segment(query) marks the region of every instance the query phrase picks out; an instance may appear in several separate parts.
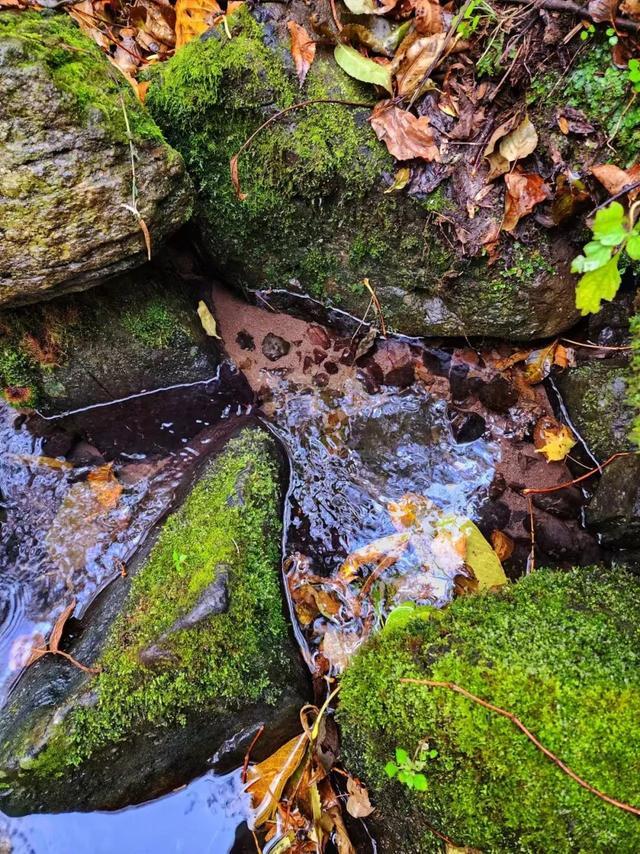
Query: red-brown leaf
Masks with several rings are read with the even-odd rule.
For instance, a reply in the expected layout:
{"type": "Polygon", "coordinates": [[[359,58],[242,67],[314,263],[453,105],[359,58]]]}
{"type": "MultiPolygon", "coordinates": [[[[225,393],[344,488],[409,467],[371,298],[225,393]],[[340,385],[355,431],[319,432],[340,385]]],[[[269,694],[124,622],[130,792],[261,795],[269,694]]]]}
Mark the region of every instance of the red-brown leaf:
{"type": "Polygon", "coordinates": [[[298,78],[301,86],[303,84],[309,69],[314,60],[316,51],[316,47],[315,43],[304,28],[293,21],[289,21],[287,25],[291,39],[291,51],[294,61],[298,78]]]}
{"type": "Polygon", "coordinates": [[[435,141],[427,116],[417,117],[411,113],[393,105],[388,101],[384,101],[377,104],[369,120],[378,138],[385,143],[390,153],[400,161],[418,158],[428,161],[440,161],[440,153],[435,141]]]}
{"type": "MultiPolygon", "coordinates": [[[[604,164],[596,165],[591,168],[592,173],[611,195],[615,195],[623,191],[625,187],[634,184],[640,180],[640,163],[637,163],[628,170],[624,170],[613,164],[604,164]]],[[[634,190],[629,192],[629,200],[632,201],[637,197],[640,192],[640,187],[634,190]]]]}
{"type": "Polygon", "coordinates": [[[588,4],[588,12],[594,22],[598,23],[609,22],[613,22],[616,16],[616,11],[619,0],[591,0],[588,4]]]}
{"type": "Polygon", "coordinates": [[[535,206],[547,198],[549,194],[549,190],[541,176],[535,173],[525,173],[517,170],[504,176],[507,189],[505,200],[505,214],[502,228],[506,231],[513,231],[521,218],[531,212],[535,206]]]}

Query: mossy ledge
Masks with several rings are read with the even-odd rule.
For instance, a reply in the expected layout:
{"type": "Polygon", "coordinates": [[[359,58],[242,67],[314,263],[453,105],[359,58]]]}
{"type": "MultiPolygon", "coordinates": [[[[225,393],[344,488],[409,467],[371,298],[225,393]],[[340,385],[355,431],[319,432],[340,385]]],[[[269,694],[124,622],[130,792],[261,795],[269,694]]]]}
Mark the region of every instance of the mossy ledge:
{"type": "MultiPolygon", "coordinates": [[[[260,721],[282,718],[283,706],[304,703],[299,666],[289,638],[280,591],[279,560],[281,489],[274,442],[263,430],[245,428],[205,470],[181,508],[167,519],[147,560],[134,575],[124,606],[110,628],[106,642],[84,637],[70,649],[79,660],[99,665],[101,673],[93,679],[51,659],[36,663],[21,681],[4,717],[0,766],[10,790],[3,801],[3,811],[111,808],[149,797],[166,787],[182,782],[202,767],[224,740],[260,721]],[[191,613],[223,572],[225,576],[227,606],[184,627],[178,621],[191,613]],[[38,690],[51,680],[45,704],[31,708],[38,690]],[[139,775],[142,767],[156,771],[139,775]]],[[[287,726],[271,723],[279,738],[287,739],[287,726]]],[[[105,616],[99,611],[89,625],[104,624],[105,616]]],[[[111,615],[120,609],[113,602],[106,612],[111,615]]]]}
{"type": "Polygon", "coordinates": [[[541,570],[499,593],[458,599],[445,611],[376,636],[358,655],[343,679],[339,712],[346,766],[370,785],[384,824],[382,851],[425,852],[440,851],[441,842],[428,828],[430,824],[459,844],[490,852],[565,853],[636,852],[640,846],[640,827],[637,818],[588,793],[550,762],[511,722],[450,691],[400,683],[402,676],[450,681],[517,715],[549,749],[595,787],[620,800],[640,807],[640,619],[640,582],[626,571],[591,568],[562,573],[541,570]],[[390,782],[383,769],[398,746],[412,753],[424,738],[439,752],[425,770],[430,785],[425,793],[410,792],[398,782],[390,782]]]}
{"type": "Polygon", "coordinates": [[[389,329],[413,335],[493,335],[517,339],[550,335],[570,325],[575,315],[573,282],[560,271],[570,256],[565,244],[541,233],[527,250],[530,260],[522,264],[522,247],[509,247],[498,265],[488,266],[485,258],[459,259],[438,224],[436,213],[451,204],[451,188],[444,184],[421,202],[403,193],[386,193],[393,180],[394,162],[367,122],[374,99],[373,90],[342,73],[328,50],[319,47],[302,91],[294,74],[287,36],[283,36],[275,5],[266,3],[251,14],[245,8],[228,20],[232,39],[220,27],[184,47],[171,60],[153,69],[146,104],[172,145],[183,155],[197,190],[196,218],[205,248],[226,279],[241,290],[277,288],[295,289],[362,317],[370,300],[363,280],[369,279],[380,300],[389,329]],[[309,99],[338,99],[351,105],[318,103],[292,111],[259,133],[238,160],[244,201],[237,200],[230,177],[229,161],[262,123],[280,110],[309,99]]]}

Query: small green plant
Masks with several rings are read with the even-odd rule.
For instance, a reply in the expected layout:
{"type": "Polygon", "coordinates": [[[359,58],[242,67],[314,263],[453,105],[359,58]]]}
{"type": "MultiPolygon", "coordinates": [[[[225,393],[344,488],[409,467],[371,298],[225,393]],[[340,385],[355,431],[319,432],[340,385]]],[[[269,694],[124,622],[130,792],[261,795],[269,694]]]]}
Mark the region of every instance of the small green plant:
{"type": "Polygon", "coordinates": [[[628,78],[633,88],[635,94],[640,93],[640,60],[636,59],[630,59],[628,63],[628,78]]]}
{"type": "Polygon", "coordinates": [[[187,555],[181,553],[176,549],[174,549],[172,555],[173,562],[175,567],[176,571],[180,571],[183,565],[187,560],[187,555]]]}
{"type": "Polygon", "coordinates": [[[495,19],[496,15],[492,7],[484,0],[471,0],[456,28],[457,34],[463,39],[467,39],[474,34],[482,22],[495,19]]]}
{"type": "Polygon", "coordinates": [[[395,754],[395,762],[391,761],[386,764],[385,771],[390,779],[396,778],[410,789],[417,791],[426,791],[428,787],[428,780],[422,772],[426,766],[429,760],[435,759],[438,755],[438,750],[430,749],[428,743],[422,741],[418,746],[412,759],[406,750],[396,747],[395,754]]]}
{"type": "Polygon", "coordinates": [[[580,34],[580,38],[582,41],[586,41],[591,38],[595,35],[595,26],[592,24],[587,24],[580,34]]]}
{"type": "Polygon", "coordinates": [[[621,277],[618,265],[623,252],[634,261],[640,260],[640,224],[635,222],[635,210],[640,203],[633,204],[628,216],[620,202],[615,201],[597,211],[592,227],[593,239],[584,246],[582,255],[577,256],[572,262],[571,271],[582,274],[576,289],[576,305],[583,315],[600,311],[602,299],[611,300],[616,295],[621,281],[621,277]]]}
{"type": "Polygon", "coordinates": [[[608,43],[612,46],[615,46],[618,42],[618,36],[616,31],[613,27],[609,27],[605,32],[608,39],[608,43]]]}

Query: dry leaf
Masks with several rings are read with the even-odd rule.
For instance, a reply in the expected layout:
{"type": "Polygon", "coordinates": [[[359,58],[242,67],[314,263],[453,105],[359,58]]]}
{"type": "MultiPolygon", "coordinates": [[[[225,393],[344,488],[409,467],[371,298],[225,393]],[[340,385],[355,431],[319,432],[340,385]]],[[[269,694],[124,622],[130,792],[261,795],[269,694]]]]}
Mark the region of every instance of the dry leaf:
{"type": "MultiPolygon", "coordinates": [[[[616,195],[622,192],[624,188],[640,181],[640,163],[638,163],[626,170],[620,168],[612,164],[604,164],[596,165],[591,168],[592,173],[611,195],[616,195]]],[[[628,192],[629,201],[634,201],[640,193],[640,187],[628,192]]]]}
{"type": "Polygon", "coordinates": [[[410,3],[415,12],[415,18],[414,23],[417,34],[424,36],[441,33],[448,27],[445,24],[445,13],[443,7],[431,0],[410,0],[410,3]]]}
{"type": "Polygon", "coordinates": [[[247,197],[246,193],[242,192],[239,179],[238,168],[238,155],[234,155],[230,160],[230,168],[231,178],[238,201],[244,201],[247,197]]]}
{"type": "Polygon", "coordinates": [[[491,543],[500,561],[502,562],[510,558],[514,550],[514,541],[506,534],[499,530],[494,530],[491,535],[491,543]]]}
{"type": "Polygon", "coordinates": [[[435,143],[432,130],[427,117],[423,116],[418,118],[413,114],[394,105],[389,101],[382,101],[377,104],[369,120],[378,138],[385,143],[390,153],[400,161],[418,158],[428,161],[440,161],[439,149],[435,143]]]}
{"type": "Polygon", "coordinates": [[[207,306],[204,300],[200,300],[197,307],[197,312],[204,330],[208,336],[220,339],[220,337],[217,333],[217,326],[215,318],[207,306]]]}
{"type": "Polygon", "coordinates": [[[623,0],[623,1],[620,7],[620,10],[623,14],[633,18],[640,18],[640,0],[623,0]]]}
{"type": "Polygon", "coordinates": [[[538,142],[538,136],[534,126],[530,119],[526,116],[515,129],[511,131],[500,140],[499,150],[500,154],[510,162],[527,157],[535,150],[538,142]]]}
{"type": "Polygon", "coordinates": [[[347,790],[349,794],[346,805],[346,809],[351,816],[355,818],[365,818],[375,810],[371,805],[367,789],[357,780],[350,776],[347,780],[347,790]]]}
{"type": "Polygon", "coordinates": [[[59,652],[59,644],[67,621],[75,609],[76,603],[74,599],[63,611],[58,618],[52,630],[49,642],[49,650],[53,653],[59,652]]]}
{"type": "MultiPolygon", "coordinates": [[[[408,184],[411,177],[411,171],[409,167],[401,167],[395,174],[393,183],[383,192],[387,194],[403,189],[408,184]]],[[[354,360],[355,362],[360,357],[356,356],[354,360]]]]}
{"type": "Polygon", "coordinates": [[[505,213],[502,227],[506,231],[513,231],[522,217],[530,213],[536,205],[548,198],[549,194],[549,189],[541,176],[535,173],[526,173],[516,170],[504,176],[507,189],[505,200],[505,213]]]}
{"type": "Polygon", "coordinates": [[[531,351],[527,356],[525,360],[525,379],[531,385],[535,385],[541,382],[550,374],[554,361],[554,356],[558,342],[556,340],[546,347],[531,351]]]}
{"type": "Polygon", "coordinates": [[[122,486],[118,481],[113,472],[112,468],[113,464],[111,463],[99,467],[90,471],[87,477],[87,481],[93,495],[103,510],[110,510],[116,507],[123,490],[122,486]]]}
{"type": "Polygon", "coordinates": [[[618,0],[591,0],[588,4],[588,12],[594,23],[612,23],[615,19],[618,0]]]}
{"type": "Polygon", "coordinates": [[[395,73],[398,95],[412,95],[422,83],[426,72],[440,58],[446,37],[444,33],[438,33],[417,39],[405,50],[403,50],[404,40],[398,50],[394,64],[395,73]]]}
{"type": "Polygon", "coordinates": [[[287,25],[291,39],[291,51],[300,85],[303,84],[309,69],[314,60],[316,51],[316,45],[305,29],[301,26],[293,21],[289,21],[287,25]]]}
{"type": "Polygon", "coordinates": [[[248,784],[246,789],[251,795],[254,812],[251,821],[251,829],[256,829],[269,820],[276,810],[279,801],[286,784],[299,766],[305,754],[309,741],[307,734],[302,733],[285,744],[264,761],[250,768],[247,775],[248,784]]]}
{"type": "Polygon", "coordinates": [[[548,462],[564,460],[572,448],[576,445],[576,441],[570,429],[565,425],[560,423],[553,416],[543,416],[536,424],[534,430],[534,444],[536,451],[543,454],[548,462]]]}
{"type": "Polygon", "coordinates": [[[193,39],[198,37],[210,28],[217,17],[224,13],[217,0],[177,0],[175,8],[176,14],[176,49],[178,49],[193,39]]]}

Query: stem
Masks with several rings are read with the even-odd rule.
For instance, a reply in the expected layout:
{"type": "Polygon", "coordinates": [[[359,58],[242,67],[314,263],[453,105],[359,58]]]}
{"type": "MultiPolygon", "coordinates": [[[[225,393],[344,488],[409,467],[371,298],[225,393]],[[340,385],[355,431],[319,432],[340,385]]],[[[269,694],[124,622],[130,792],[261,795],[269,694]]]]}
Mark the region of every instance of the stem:
{"type": "Polygon", "coordinates": [[[461,695],[483,707],[509,720],[546,756],[559,768],[572,779],[585,789],[608,803],[624,811],[640,816],[640,809],[624,802],[619,801],[598,790],[578,775],[555,755],[552,751],[545,747],[514,713],[492,704],[468,691],[464,688],[452,682],[439,681],[423,679],[401,678],[399,682],[432,687],[445,688],[461,695]]]}
{"type": "Polygon", "coordinates": [[[628,451],[624,452],[618,452],[614,454],[598,466],[590,470],[586,473],[570,481],[565,482],[555,486],[535,488],[525,488],[522,492],[523,495],[528,496],[536,494],[546,494],[561,490],[568,487],[575,485],[587,479],[597,473],[601,473],[603,469],[615,460],[615,459],[631,455],[637,455],[639,451],[628,451]]]}
{"type": "MultiPolygon", "coordinates": [[[[535,5],[538,9],[542,9],[575,15],[592,21],[597,23],[589,12],[587,6],[582,6],[569,0],[536,0],[535,5]]],[[[616,28],[633,32],[640,32],[640,23],[632,21],[628,19],[618,17],[612,21],[616,28]]],[[[501,3],[520,5],[530,5],[531,0],[500,0],[501,3]]]]}

